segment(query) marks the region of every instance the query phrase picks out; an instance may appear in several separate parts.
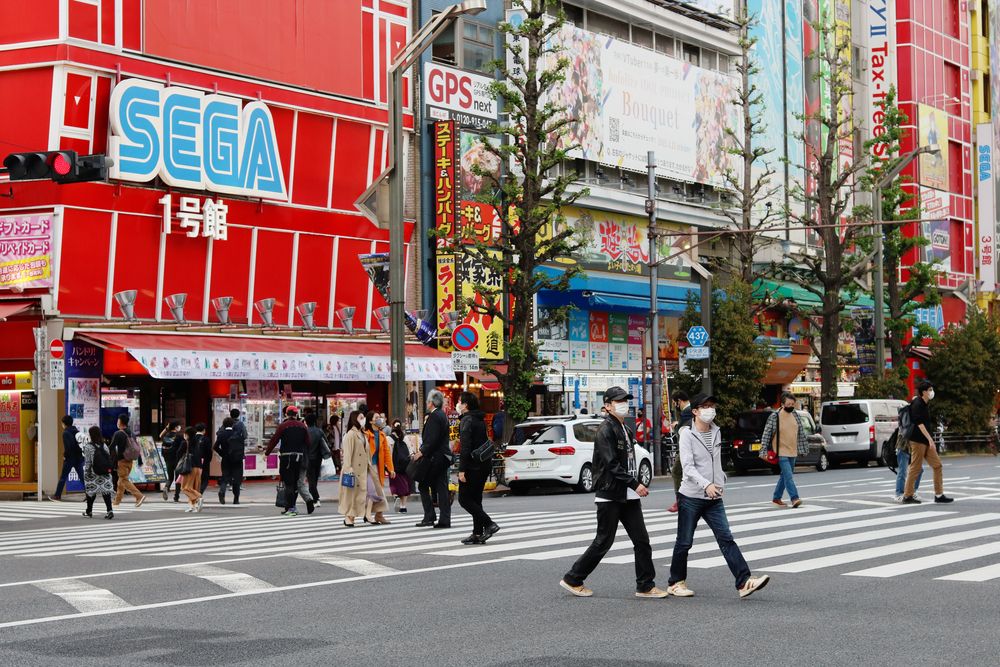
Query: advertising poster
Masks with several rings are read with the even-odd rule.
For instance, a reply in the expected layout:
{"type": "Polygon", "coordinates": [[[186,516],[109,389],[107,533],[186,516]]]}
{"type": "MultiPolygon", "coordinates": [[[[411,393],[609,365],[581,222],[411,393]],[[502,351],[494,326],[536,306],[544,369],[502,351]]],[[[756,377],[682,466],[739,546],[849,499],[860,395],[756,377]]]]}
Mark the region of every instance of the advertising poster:
{"type": "Polygon", "coordinates": [[[434,175],[435,229],[444,236],[437,239],[437,248],[447,247],[450,239],[454,238],[456,229],[456,196],[457,192],[456,177],[456,130],[454,121],[439,121],[434,123],[434,175]]]}
{"type": "Polygon", "coordinates": [[[448,325],[448,320],[444,317],[445,313],[457,310],[455,255],[449,254],[438,254],[436,258],[437,308],[438,315],[437,326],[438,349],[446,351],[452,350],[451,335],[448,325]]]}
{"type": "Polygon", "coordinates": [[[748,0],[748,12],[754,18],[749,27],[749,36],[757,41],[752,50],[752,56],[757,66],[757,71],[752,77],[752,82],[761,98],[761,104],[756,108],[761,124],[762,132],[756,140],[760,147],[772,151],[754,164],[755,168],[761,171],[768,165],[777,172],[781,172],[781,161],[784,156],[785,137],[783,100],[785,96],[785,81],[783,61],[786,55],[782,29],[784,0],[748,0]]]}
{"type": "Polygon", "coordinates": [[[789,187],[803,182],[803,167],[805,159],[804,143],[800,138],[803,132],[803,122],[802,118],[804,99],[803,66],[803,33],[802,4],[801,0],[784,0],[785,60],[785,121],[787,129],[787,165],[789,176],[789,187]]]}
{"type": "Polygon", "coordinates": [[[167,483],[167,471],[159,450],[152,436],[138,436],[136,440],[141,450],[141,461],[136,461],[128,478],[135,483],[167,483]]]}
{"type": "MultiPolygon", "coordinates": [[[[459,166],[460,170],[459,191],[461,200],[472,200],[482,195],[488,195],[496,187],[500,177],[501,165],[500,158],[486,148],[483,144],[484,135],[476,133],[462,131],[460,135],[459,148],[459,166]]],[[[501,145],[499,139],[492,137],[486,137],[486,141],[495,146],[501,145]]]]}
{"type": "MultiPolygon", "coordinates": [[[[537,335],[541,357],[553,365],[564,366],[569,366],[569,352],[568,323],[566,319],[556,322],[550,322],[538,329],[537,335]]],[[[548,319],[550,310],[541,306],[538,310],[538,321],[543,322],[548,319]]]]}
{"type": "Polygon", "coordinates": [[[0,482],[21,482],[21,396],[20,392],[0,391],[0,482]]]}
{"type": "Polygon", "coordinates": [[[919,143],[921,147],[933,145],[939,146],[940,154],[922,154],[919,158],[919,181],[921,185],[947,191],[949,186],[948,157],[949,136],[948,127],[948,117],[945,112],[928,105],[920,104],[918,108],[919,120],[919,143]]]}
{"type": "Polygon", "coordinates": [[[617,371],[628,371],[628,365],[629,315],[622,313],[610,313],[609,318],[609,369],[617,371]]]}
{"type": "MultiPolygon", "coordinates": [[[[503,321],[498,317],[478,312],[468,304],[476,304],[484,306],[491,303],[498,310],[502,309],[503,300],[501,295],[491,290],[498,290],[502,287],[500,274],[493,270],[474,256],[456,256],[459,289],[465,314],[461,322],[473,326],[479,334],[479,340],[476,348],[481,360],[499,360],[504,358],[503,339],[503,321]],[[485,288],[480,291],[477,287],[485,288]]],[[[497,251],[491,251],[496,257],[497,251]]]]}
{"type": "Polygon", "coordinates": [[[590,338],[590,370],[608,370],[609,366],[608,356],[609,350],[609,313],[590,311],[589,316],[590,338]]]}
{"type": "Polygon", "coordinates": [[[628,370],[639,372],[643,370],[643,340],[647,327],[647,317],[642,315],[633,314],[628,316],[628,370]]]}
{"type": "Polygon", "coordinates": [[[590,320],[588,311],[574,309],[569,312],[568,330],[569,338],[570,368],[576,370],[585,370],[590,368],[590,320]]]}
{"type": "Polygon", "coordinates": [[[977,126],[977,163],[975,171],[978,185],[977,191],[978,225],[977,254],[979,265],[980,292],[995,292],[997,285],[996,260],[996,233],[995,202],[996,190],[993,178],[993,155],[994,151],[992,127],[988,122],[977,126]]]}
{"type": "Polygon", "coordinates": [[[52,231],[53,221],[52,214],[0,216],[0,288],[47,288],[53,286],[52,273],[52,231]]]}
{"type": "Polygon", "coordinates": [[[950,194],[931,188],[923,187],[920,190],[921,204],[924,211],[923,233],[930,243],[924,247],[925,261],[934,265],[936,270],[947,274],[952,271],[951,263],[950,212],[950,194]]]}
{"type": "Polygon", "coordinates": [[[865,376],[871,375],[875,372],[876,356],[876,344],[874,324],[874,310],[870,308],[854,308],[851,313],[854,326],[854,338],[860,375],[865,376]]]}
{"type": "Polygon", "coordinates": [[[65,367],[66,413],[73,417],[78,428],[84,432],[91,426],[100,426],[100,379],[103,369],[103,351],[92,344],[74,340],[65,342],[65,367]]]}

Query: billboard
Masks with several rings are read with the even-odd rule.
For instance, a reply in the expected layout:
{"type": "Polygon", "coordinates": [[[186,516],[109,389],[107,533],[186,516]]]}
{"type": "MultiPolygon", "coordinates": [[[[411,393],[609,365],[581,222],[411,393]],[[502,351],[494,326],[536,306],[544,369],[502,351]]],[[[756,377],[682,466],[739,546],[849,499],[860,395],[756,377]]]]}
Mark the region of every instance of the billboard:
{"type": "Polygon", "coordinates": [[[53,218],[51,213],[44,214],[0,216],[0,288],[17,288],[22,289],[51,287],[53,283],[52,272],[52,234],[53,218]]]}
{"type": "Polygon", "coordinates": [[[995,201],[996,191],[994,179],[993,160],[994,147],[993,138],[993,129],[990,123],[978,124],[976,129],[977,141],[977,166],[975,172],[977,176],[977,196],[978,218],[977,251],[979,270],[980,292],[995,292],[997,276],[996,271],[996,238],[995,201]]]}
{"type": "Polygon", "coordinates": [[[751,56],[759,71],[750,79],[761,97],[761,103],[755,110],[764,129],[757,139],[757,146],[773,151],[755,164],[760,170],[767,164],[778,173],[782,170],[781,162],[785,155],[785,120],[784,115],[785,83],[784,60],[786,55],[783,40],[783,5],[785,0],[748,0],[748,10],[755,21],[749,26],[749,37],[756,40],[751,56]]]}
{"type": "Polygon", "coordinates": [[[804,178],[803,169],[805,162],[805,153],[804,144],[801,138],[804,129],[802,118],[804,106],[803,59],[803,40],[802,7],[801,0],[785,0],[785,78],[785,120],[787,128],[787,155],[789,174],[789,186],[796,183],[801,184],[804,178]]]}
{"type": "Polygon", "coordinates": [[[692,66],[688,63],[633,45],[567,25],[555,37],[564,49],[560,55],[569,59],[570,64],[564,81],[553,89],[550,101],[565,108],[578,122],[568,125],[564,145],[575,146],[568,155],[634,171],[646,172],[647,151],[655,150],[658,175],[691,182],[720,183],[730,163],[729,156],[721,147],[726,140],[726,129],[739,127],[739,118],[730,102],[736,82],[732,76],[692,66]]]}
{"type": "Polygon", "coordinates": [[[919,181],[921,185],[947,191],[949,184],[948,157],[949,134],[948,127],[948,117],[946,112],[926,104],[918,104],[919,126],[919,147],[934,145],[938,146],[940,152],[936,154],[922,154],[919,158],[919,181]]]}
{"type": "Polygon", "coordinates": [[[483,129],[498,120],[498,111],[496,98],[490,89],[493,79],[479,74],[427,61],[424,66],[424,97],[427,107],[427,116],[437,120],[455,120],[458,124],[483,129]]]}
{"type": "Polygon", "coordinates": [[[922,232],[929,242],[924,248],[926,262],[933,265],[935,269],[945,274],[952,273],[951,258],[950,199],[949,193],[926,187],[920,187],[920,199],[924,214],[924,220],[922,224],[922,232]]]}

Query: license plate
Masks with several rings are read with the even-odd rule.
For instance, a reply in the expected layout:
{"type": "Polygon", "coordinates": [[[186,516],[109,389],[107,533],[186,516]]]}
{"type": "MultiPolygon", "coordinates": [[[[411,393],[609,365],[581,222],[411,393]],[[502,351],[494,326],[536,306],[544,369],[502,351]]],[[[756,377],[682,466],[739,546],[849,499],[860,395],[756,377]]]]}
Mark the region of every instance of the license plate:
{"type": "Polygon", "coordinates": [[[530,460],[526,462],[526,468],[531,469],[536,469],[541,467],[541,460],[530,460]]]}
{"type": "Polygon", "coordinates": [[[753,443],[750,448],[750,451],[755,452],[760,451],[762,447],[761,443],[753,443]]]}

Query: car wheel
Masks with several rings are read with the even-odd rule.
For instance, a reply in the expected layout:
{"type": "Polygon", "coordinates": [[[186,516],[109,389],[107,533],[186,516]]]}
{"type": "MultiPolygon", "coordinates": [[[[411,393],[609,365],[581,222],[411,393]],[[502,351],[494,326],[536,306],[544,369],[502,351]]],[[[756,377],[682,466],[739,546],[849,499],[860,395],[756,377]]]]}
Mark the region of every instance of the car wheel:
{"type": "Polygon", "coordinates": [[[817,471],[822,472],[826,471],[830,466],[830,462],[827,455],[826,451],[821,451],[819,457],[815,466],[817,471]]]}
{"type": "Polygon", "coordinates": [[[528,486],[524,483],[512,482],[509,484],[509,488],[512,495],[521,496],[527,494],[528,490],[528,486]]]}
{"type": "Polygon", "coordinates": [[[590,463],[585,463],[581,469],[579,481],[575,488],[576,491],[582,493],[589,493],[593,491],[594,487],[594,482],[592,468],[590,463]]]}
{"type": "Polygon", "coordinates": [[[648,488],[652,480],[652,469],[650,465],[647,461],[643,461],[639,467],[639,480],[642,485],[648,488]]]}

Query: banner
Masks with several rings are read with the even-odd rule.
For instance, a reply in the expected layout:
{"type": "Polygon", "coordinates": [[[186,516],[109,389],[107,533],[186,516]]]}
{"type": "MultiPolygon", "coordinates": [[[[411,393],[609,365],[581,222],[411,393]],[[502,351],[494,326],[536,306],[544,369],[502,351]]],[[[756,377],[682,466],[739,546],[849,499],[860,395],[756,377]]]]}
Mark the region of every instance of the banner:
{"type": "Polygon", "coordinates": [[[22,470],[21,443],[21,393],[16,391],[0,391],[0,482],[20,482],[22,470]]]}
{"type": "Polygon", "coordinates": [[[437,322],[438,349],[445,351],[452,351],[451,333],[445,313],[457,311],[456,277],[455,256],[450,254],[437,254],[436,259],[437,306],[438,317],[437,322]]]}
{"type": "Polygon", "coordinates": [[[609,348],[609,313],[595,312],[591,311],[589,315],[590,359],[589,369],[594,370],[607,370],[609,366],[608,356],[609,348]]]}
{"type": "Polygon", "coordinates": [[[576,370],[587,370],[590,366],[590,353],[589,349],[590,331],[589,312],[580,310],[574,309],[569,312],[569,342],[570,368],[576,370]]]}
{"type": "Polygon", "coordinates": [[[609,369],[627,371],[628,365],[629,316],[623,313],[610,313],[609,318],[609,369]]]}
{"type": "Polygon", "coordinates": [[[949,144],[948,117],[946,112],[924,104],[918,104],[919,127],[919,147],[935,145],[941,150],[938,154],[922,154],[919,158],[919,181],[922,185],[945,191],[949,190],[948,150],[949,144]]]}
{"type": "Polygon", "coordinates": [[[53,286],[52,273],[52,232],[53,218],[51,212],[47,214],[0,216],[0,288],[20,287],[25,289],[32,288],[47,288],[53,286]]]}
{"type": "Polygon", "coordinates": [[[564,49],[560,55],[570,60],[570,66],[564,81],[553,89],[550,102],[567,109],[568,115],[579,121],[568,126],[563,145],[576,147],[568,155],[645,173],[648,151],[655,151],[658,175],[686,181],[719,184],[731,161],[727,152],[720,149],[726,139],[726,128],[739,127],[739,118],[731,103],[736,80],[729,75],[693,66],[689,63],[603,35],[592,33],[566,24],[555,37],[564,49]]]}
{"type": "Polygon", "coordinates": [[[934,265],[935,269],[945,274],[950,274],[952,270],[951,262],[950,197],[949,193],[926,187],[920,187],[920,200],[924,213],[925,220],[922,224],[923,235],[931,242],[924,249],[926,262],[934,265]]]}
{"type": "Polygon", "coordinates": [[[436,121],[434,125],[434,175],[435,229],[444,235],[437,239],[437,248],[447,247],[450,239],[454,238],[456,231],[456,133],[455,121],[436,121]]]}
{"type": "MultiPolygon", "coordinates": [[[[456,258],[459,289],[463,304],[492,305],[501,310],[503,301],[501,294],[493,294],[477,290],[477,285],[487,288],[491,291],[501,289],[501,275],[474,256],[461,255],[456,258]]],[[[474,327],[480,337],[475,349],[479,353],[480,359],[496,361],[504,358],[503,335],[503,321],[498,317],[477,312],[471,306],[463,306],[464,316],[461,321],[474,327]]],[[[499,251],[490,251],[494,259],[500,255],[499,251]]]]}
{"type": "Polygon", "coordinates": [[[996,190],[993,178],[993,129],[990,123],[977,124],[977,172],[978,239],[977,237],[980,288],[980,292],[995,292],[997,287],[996,260],[996,233],[995,204],[996,190]]]}

